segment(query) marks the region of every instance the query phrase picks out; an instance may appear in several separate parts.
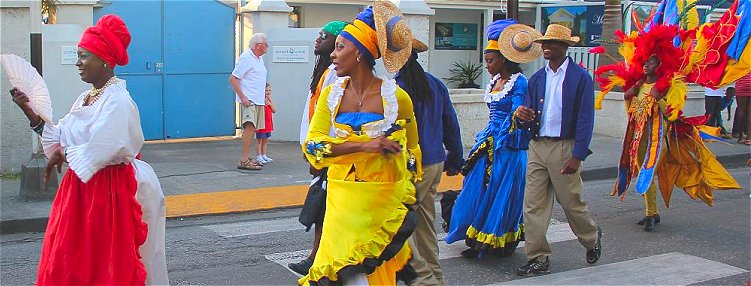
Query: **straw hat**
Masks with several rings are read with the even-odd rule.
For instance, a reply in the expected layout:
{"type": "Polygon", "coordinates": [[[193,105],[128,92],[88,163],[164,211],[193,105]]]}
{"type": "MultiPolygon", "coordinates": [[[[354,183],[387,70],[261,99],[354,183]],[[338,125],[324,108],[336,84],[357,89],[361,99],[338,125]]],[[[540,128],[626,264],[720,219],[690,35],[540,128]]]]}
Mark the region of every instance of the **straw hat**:
{"type": "Polygon", "coordinates": [[[408,24],[400,10],[394,4],[387,0],[377,0],[373,7],[374,17],[378,42],[378,47],[382,56],[385,67],[387,71],[393,73],[398,71],[409,59],[411,55],[413,35],[408,24]]]}
{"type": "Polygon", "coordinates": [[[535,43],[534,40],[542,37],[542,34],[533,28],[522,24],[513,24],[504,29],[499,36],[498,41],[499,50],[504,57],[516,63],[527,63],[535,60],[540,57],[543,51],[541,46],[539,43],[535,43]]]}
{"type": "Polygon", "coordinates": [[[415,38],[412,41],[412,51],[416,53],[419,53],[427,51],[429,49],[426,44],[415,38]]]}
{"type": "Polygon", "coordinates": [[[546,32],[544,36],[539,38],[534,41],[539,43],[547,40],[558,41],[566,43],[571,46],[579,42],[580,38],[577,36],[572,36],[572,31],[568,28],[564,26],[557,24],[550,24],[547,28],[546,32]]]}

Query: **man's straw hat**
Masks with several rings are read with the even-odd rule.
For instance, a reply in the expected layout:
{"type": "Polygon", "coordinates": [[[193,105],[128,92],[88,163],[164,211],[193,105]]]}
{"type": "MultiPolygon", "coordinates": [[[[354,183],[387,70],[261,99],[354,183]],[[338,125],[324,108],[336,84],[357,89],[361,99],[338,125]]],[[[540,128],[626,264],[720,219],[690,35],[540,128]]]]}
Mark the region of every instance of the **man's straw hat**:
{"type": "Polygon", "coordinates": [[[572,31],[568,28],[564,26],[557,24],[552,24],[547,27],[545,35],[534,41],[539,43],[543,41],[549,41],[547,40],[558,41],[563,42],[571,46],[579,42],[580,38],[577,36],[572,36],[572,31]]]}
{"type": "Polygon", "coordinates": [[[513,24],[504,29],[499,36],[498,42],[499,50],[504,57],[516,63],[527,63],[535,60],[540,57],[542,53],[542,49],[540,44],[533,41],[543,36],[542,34],[533,28],[522,24],[513,24]]]}
{"type": "Polygon", "coordinates": [[[414,38],[412,42],[412,48],[413,52],[419,53],[427,51],[429,49],[426,44],[415,38],[414,38]]]}
{"type": "Polygon", "coordinates": [[[413,35],[408,24],[400,10],[394,4],[387,0],[377,0],[373,7],[374,17],[378,42],[378,47],[383,58],[384,65],[387,71],[393,73],[398,71],[409,59],[411,55],[413,35]]]}

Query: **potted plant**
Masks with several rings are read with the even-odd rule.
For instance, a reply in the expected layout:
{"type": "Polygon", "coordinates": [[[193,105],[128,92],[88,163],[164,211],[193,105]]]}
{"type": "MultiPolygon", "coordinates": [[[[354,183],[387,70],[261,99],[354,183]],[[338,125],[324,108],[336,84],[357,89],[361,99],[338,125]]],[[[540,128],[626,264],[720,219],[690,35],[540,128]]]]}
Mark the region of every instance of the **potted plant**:
{"type": "Polygon", "coordinates": [[[452,76],[448,78],[443,78],[450,83],[459,83],[457,88],[479,88],[475,81],[482,73],[481,68],[483,67],[478,63],[474,63],[470,61],[465,62],[455,62],[452,64],[453,68],[448,69],[452,76]]]}

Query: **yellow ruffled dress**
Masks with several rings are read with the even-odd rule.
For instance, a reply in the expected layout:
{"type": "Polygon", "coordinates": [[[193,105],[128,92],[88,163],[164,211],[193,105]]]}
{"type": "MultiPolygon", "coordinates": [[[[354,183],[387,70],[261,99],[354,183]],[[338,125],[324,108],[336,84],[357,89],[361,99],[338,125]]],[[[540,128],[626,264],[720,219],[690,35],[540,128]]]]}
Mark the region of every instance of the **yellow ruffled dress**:
{"type": "Polygon", "coordinates": [[[340,124],[335,121],[341,99],[349,79],[345,77],[323,90],[318,102],[303,149],[308,161],[317,169],[328,168],[328,178],[325,221],[319,249],[309,273],[297,281],[301,285],[319,285],[338,284],[347,279],[359,275],[365,274],[370,285],[395,285],[398,273],[406,268],[411,252],[406,242],[416,225],[416,218],[408,206],[415,203],[415,188],[412,180],[419,180],[421,173],[421,154],[418,143],[418,133],[411,101],[407,93],[396,85],[393,80],[384,79],[381,88],[384,110],[384,119],[362,125],[361,132],[356,132],[348,125],[340,124]],[[399,142],[403,148],[401,153],[386,155],[379,153],[356,153],[334,157],[330,156],[331,145],[347,142],[366,142],[383,135],[394,124],[399,124],[402,129],[391,134],[389,138],[399,142]],[[332,125],[335,137],[329,136],[332,125]],[[407,168],[410,162],[414,168],[407,168]]]}

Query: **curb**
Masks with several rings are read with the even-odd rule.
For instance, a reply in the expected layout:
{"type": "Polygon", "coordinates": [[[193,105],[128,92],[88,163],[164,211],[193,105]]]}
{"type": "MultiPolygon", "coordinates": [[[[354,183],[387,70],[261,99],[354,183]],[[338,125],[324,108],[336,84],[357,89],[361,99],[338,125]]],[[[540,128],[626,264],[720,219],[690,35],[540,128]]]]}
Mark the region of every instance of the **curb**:
{"type": "MultiPolygon", "coordinates": [[[[301,207],[304,201],[308,190],[308,185],[291,185],[287,186],[217,192],[166,196],[167,214],[168,220],[205,216],[213,216],[242,213],[301,207]]],[[[36,232],[43,232],[46,228],[48,217],[38,217],[0,221],[0,234],[6,234],[36,232]]],[[[617,172],[617,167],[606,167],[582,171],[582,177],[583,181],[591,181],[616,178],[617,172]]],[[[718,156],[717,159],[728,169],[733,169],[745,166],[751,155],[747,153],[718,156]]],[[[440,193],[461,188],[462,180],[461,176],[448,177],[444,174],[438,189],[440,193]]]]}

